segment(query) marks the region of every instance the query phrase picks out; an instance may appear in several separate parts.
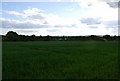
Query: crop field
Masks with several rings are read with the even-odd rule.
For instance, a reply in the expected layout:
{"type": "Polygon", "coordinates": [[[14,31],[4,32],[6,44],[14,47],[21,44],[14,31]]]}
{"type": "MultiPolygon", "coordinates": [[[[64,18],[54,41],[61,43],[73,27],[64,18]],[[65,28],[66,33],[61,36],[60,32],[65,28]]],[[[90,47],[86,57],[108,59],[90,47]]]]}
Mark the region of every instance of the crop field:
{"type": "Polygon", "coordinates": [[[2,72],[3,79],[117,79],[118,73],[118,43],[114,41],[103,42],[97,41],[40,41],[38,42],[3,42],[2,54],[3,60],[3,74],[2,72]]]}

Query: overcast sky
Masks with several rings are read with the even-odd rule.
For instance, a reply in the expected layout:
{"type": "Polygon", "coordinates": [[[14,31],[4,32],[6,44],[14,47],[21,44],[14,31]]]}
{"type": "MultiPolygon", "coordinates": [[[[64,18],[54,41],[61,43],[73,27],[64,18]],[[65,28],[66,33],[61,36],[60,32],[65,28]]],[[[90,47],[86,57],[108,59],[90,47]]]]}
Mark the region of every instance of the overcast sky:
{"type": "Polygon", "coordinates": [[[118,2],[120,0],[74,0],[63,2],[62,0],[58,0],[54,2],[30,2],[2,2],[2,10],[0,10],[0,15],[2,14],[1,18],[0,16],[0,21],[2,22],[2,26],[0,26],[0,30],[2,30],[2,32],[0,32],[0,34],[5,34],[9,31],[14,31],[18,33],[19,34],[29,35],[33,35],[33,34],[38,36],[42,35],[43,36],[49,35],[54,36],[69,36],[92,35],[118,35],[118,7],[119,9],[118,2]]]}

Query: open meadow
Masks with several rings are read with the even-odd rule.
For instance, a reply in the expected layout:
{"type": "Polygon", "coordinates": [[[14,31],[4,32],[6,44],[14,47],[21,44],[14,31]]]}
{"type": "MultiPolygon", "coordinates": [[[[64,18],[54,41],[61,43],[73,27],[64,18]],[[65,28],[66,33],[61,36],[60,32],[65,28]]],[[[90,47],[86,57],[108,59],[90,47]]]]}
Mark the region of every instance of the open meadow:
{"type": "Polygon", "coordinates": [[[3,51],[2,55],[3,59],[3,74],[2,72],[3,79],[117,79],[118,73],[118,43],[115,41],[102,42],[100,41],[44,41],[34,42],[30,41],[32,42],[3,42],[3,46],[2,51],[3,51]]]}

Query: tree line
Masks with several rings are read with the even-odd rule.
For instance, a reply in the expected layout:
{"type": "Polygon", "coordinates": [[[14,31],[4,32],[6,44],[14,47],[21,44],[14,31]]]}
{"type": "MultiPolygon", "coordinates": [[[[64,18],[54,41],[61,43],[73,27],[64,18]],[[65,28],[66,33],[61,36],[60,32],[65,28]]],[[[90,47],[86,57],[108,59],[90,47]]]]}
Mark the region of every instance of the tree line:
{"type": "Polygon", "coordinates": [[[87,36],[48,36],[50,35],[46,36],[37,36],[33,35],[29,36],[23,35],[19,35],[15,32],[13,31],[9,31],[6,35],[2,35],[2,41],[89,41],[87,40],[92,41],[118,41],[118,40],[120,37],[120,36],[112,36],[108,35],[100,36],[93,35],[87,36]]]}

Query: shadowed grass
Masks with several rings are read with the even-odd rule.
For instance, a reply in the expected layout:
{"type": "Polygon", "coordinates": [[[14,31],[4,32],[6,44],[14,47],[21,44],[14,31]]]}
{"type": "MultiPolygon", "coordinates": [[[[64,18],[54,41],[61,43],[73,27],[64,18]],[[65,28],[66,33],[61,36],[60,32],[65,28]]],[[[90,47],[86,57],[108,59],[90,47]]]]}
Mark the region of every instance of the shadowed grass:
{"type": "Polygon", "coordinates": [[[40,42],[3,42],[3,79],[97,79],[116,79],[117,77],[118,68],[117,63],[117,58],[118,46],[117,42],[97,42],[93,41],[89,42],[89,41],[84,42],[78,41],[42,41],[40,42]]]}

